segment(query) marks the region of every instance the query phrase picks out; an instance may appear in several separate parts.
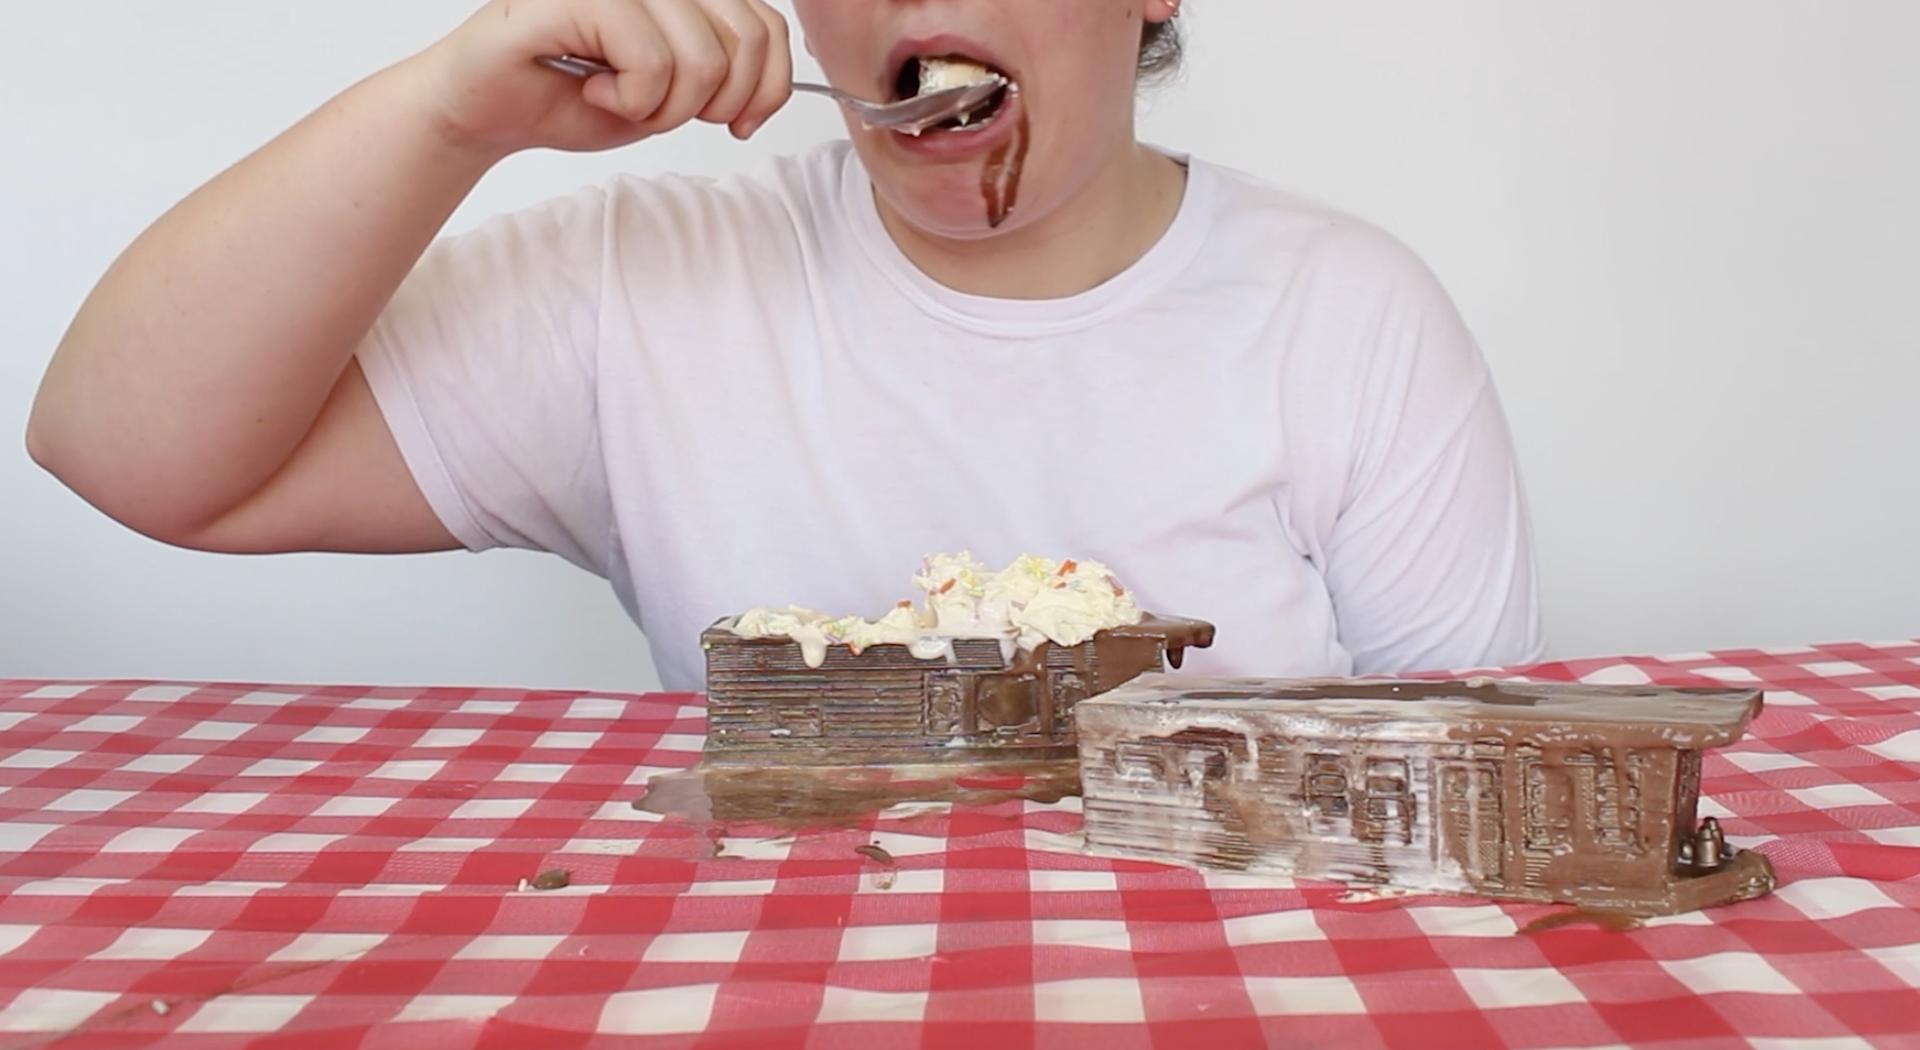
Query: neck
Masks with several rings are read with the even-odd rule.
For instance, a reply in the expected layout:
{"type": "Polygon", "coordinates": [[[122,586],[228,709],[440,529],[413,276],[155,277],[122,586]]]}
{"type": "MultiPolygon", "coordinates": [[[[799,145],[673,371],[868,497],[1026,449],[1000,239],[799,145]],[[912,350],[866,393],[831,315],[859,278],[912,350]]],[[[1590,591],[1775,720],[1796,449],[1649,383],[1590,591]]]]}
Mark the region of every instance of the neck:
{"type": "Polygon", "coordinates": [[[927,275],[947,287],[967,294],[1006,299],[1051,299],[1069,297],[1101,285],[1137,262],[1164,235],[1179,209],[1185,186],[1186,168],[1162,154],[1130,141],[1115,159],[1103,166],[1093,180],[1064,204],[1033,223],[980,240],[953,240],[932,236],[912,226],[875,196],[884,226],[906,256],[927,275]]]}

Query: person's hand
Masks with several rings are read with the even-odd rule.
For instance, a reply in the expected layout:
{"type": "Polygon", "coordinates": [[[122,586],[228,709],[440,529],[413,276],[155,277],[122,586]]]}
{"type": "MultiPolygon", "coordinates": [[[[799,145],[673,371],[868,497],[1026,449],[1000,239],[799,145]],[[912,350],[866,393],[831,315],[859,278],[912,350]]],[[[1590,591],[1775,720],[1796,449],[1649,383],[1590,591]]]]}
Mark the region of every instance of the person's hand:
{"type": "Polygon", "coordinates": [[[410,63],[444,132],[465,145],[504,154],[537,147],[584,151],[614,148],[698,120],[727,125],[736,137],[745,139],[787,102],[791,94],[792,58],[785,19],[761,0],[492,0],[463,25],[410,63]],[[538,57],[564,54],[600,59],[620,72],[583,81],[537,65],[538,57]]]}

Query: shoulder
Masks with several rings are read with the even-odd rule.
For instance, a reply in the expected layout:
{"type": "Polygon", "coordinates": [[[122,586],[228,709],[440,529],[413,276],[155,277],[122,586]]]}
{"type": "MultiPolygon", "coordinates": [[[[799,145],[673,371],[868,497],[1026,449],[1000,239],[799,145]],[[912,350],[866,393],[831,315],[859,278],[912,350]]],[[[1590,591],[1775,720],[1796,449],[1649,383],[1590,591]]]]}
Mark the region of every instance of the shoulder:
{"type": "Polygon", "coordinates": [[[1280,329],[1287,334],[1285,397],[1295,418],[1312,423],[1305,441],[1323,443],[1333,462],[1368,444],[1358,436],[1382,427],[1393,431],[1408,417],[1431,418],[1435,429],[1444,430],[1475,409],[1491,379],[1484,357],[1449,293],[1424,259],[1397,235],[1348,211],[1227,167],[1207,166],[1216,214],[1209,266],[1218,281],[1240,271],[1247,281],[1271,288],[1280,329]]]}
{"type": "Polygon", "coordinates": [[[1316,350],[1351,364],[1421,355],[1446,357],[1449,366],[1472,372],[1480,368],[1477,352],[1452,297],[1429,264],[1401,238],[1369,220],[1246,173],[1214,164],[1204,168],[1212,185],[1216,253],[1227,265],[1258,273],[1281,290],[1282,301],[1313,334],[1316,350]]]}
{"type": "Polygon", "coordinates": [[[1417,290],[1429,294],[1440,292],[1440,283],[1424,260],[1399,237],[1359,215],[1246,172],[1195,158],[1189,162],[1208,177],[1213,189],[1214,228],[1225,247],[1269,264],[1292,262],[1291,276],[1314,280],[1317,291],[1380,295],[1396,290],[1417,290]]]}
{"type": "Polygon", "coordinates": [[[781,250],[820,228],[826,212],[838,207],[838,184],[846,163],[845,152],[828,145],[796,156],[773,158],[754,169],[720,177],[672,172],[615,175],[562,194],[485,218],[466,230],[440,238],[434,258],[467,267],[488,259],[502,267],[532,279],[561,270],[586,274],[608,265],[624,271],[670,272],[673,267],[749,264],[773,266],[788,256],[781,250]]]}
{"type": "Polygon", "coordinates": [[[803,236],[818,227],[825,215],[838,207],[839,191],[849,152],[844,143],[830,143],[799,154],[774,158],[753,169],[725,176],[667,173],[618,175],[596,187],[605,202],[608,234],[615,239],[644,235],[662,249],[683,246],[690,250],[709,250],[731,243],[803,236]]]}

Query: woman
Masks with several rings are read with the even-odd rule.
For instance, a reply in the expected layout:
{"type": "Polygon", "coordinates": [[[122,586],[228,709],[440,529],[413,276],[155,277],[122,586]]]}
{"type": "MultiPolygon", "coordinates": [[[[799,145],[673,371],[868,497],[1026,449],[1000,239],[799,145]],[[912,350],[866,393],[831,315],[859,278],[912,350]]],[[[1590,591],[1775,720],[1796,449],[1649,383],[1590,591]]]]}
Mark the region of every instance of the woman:
{"type": "Polygon", "coordinates": [[[725,613],[776,602],[872,614],[892,605],[922,553],[968,548],[993,563],[1025,550],[1106,561],[1151,610],[1210,618],[1222,631],[1199,670],[1326,675],[1533,659],[1541,645],[1525,510],[1502,413],[1485,366],[1442,289],[1406,250],[1376,230],[1236,173],[1141,145],[1134,136],[1136,77],[1171,49],[1179,0],[796,0],[807,43],[835,85],[873,99],[912,93],[921,68],[964,76],[982,66],[1016,84],[966,126],[914,136],[863,128],[753,179],[622,178],[429,247],[446,218],[492,165],[521,149],[614,149],[702,119],[748,137],[788,100],[792,63],[783,19],[757,0],[494,0],[442,42],[348,91],[184,202],[135,242],[87,301],[49,369],[29,430],[34,457],[110,515],[160,540],[206,550],[396,552],[510,546],[549,550],[607,578],[650,639],[669,688],[700,685],[699,629],[725,613]],[[600,56],[620,72],[579,83],[535,62],[558,53],[600,56]]]}

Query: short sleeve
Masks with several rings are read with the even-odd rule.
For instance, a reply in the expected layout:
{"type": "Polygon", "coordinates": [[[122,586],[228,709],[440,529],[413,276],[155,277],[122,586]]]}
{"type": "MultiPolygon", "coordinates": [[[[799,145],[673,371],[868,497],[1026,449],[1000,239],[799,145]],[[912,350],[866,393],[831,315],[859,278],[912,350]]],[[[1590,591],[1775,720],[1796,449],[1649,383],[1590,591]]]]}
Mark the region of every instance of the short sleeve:
{"type": "Polygon", "coordinates": [[[604,576],[610,559],[611,508],[597,410],[597,346],[607,235],[605,191],[593,189],[489,221],[469,233],[445,238],[430,248],[381,315],[357,355],[375,398],[415,479],[443,524],[470,550],[506,547],[548,551],[604,576]]]}
{"type": "Polygon", "coordinates": [[[1529,515],[1510,432],[1491,373],[1451,299],[1416,256],[1396,244],[1374,244],[1362,253],[1370,266],[1360,379],[1342,500],[1325,549],[1325,570],[1342,644],[1352,655],[1356,673],[1385,673],[1511,665],[1539,660],[1544,652],[1529,515]]]}

